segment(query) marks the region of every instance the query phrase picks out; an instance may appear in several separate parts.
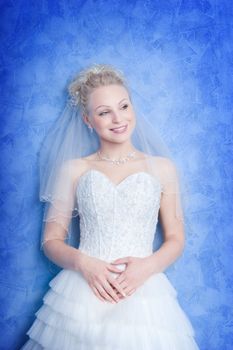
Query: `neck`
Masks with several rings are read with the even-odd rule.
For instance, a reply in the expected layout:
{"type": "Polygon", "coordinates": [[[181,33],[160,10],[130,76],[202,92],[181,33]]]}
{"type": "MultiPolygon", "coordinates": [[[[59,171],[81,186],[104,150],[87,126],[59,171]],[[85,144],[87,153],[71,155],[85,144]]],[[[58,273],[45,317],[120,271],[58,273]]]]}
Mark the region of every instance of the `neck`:
{"type": "Polygon", "coordinates": [[[116,158],[124,157],[129,153],[137,150],[135,148],[133,145],[130,140],[120,144],[114,143],[108,143],[102,142],[100,147],[99,150],[102,155],[105,155],[113,159],[114,158],[118,159],[116,158]]]}

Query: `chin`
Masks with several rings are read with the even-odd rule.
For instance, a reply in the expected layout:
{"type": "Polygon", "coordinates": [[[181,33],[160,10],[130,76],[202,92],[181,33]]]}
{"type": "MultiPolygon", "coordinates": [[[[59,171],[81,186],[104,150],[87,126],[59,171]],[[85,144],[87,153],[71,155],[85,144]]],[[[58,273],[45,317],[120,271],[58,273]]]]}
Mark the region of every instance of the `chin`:
{"type": "Polygon", "coordinates": [[[119,134],[115,134],[111,132],[112,136],[110,138],[108,134],[108,138],[106,135],[106,139],[115,143],[121,143],[126,141],[130,139],[131,137],[132,131],[134,130],[127,130],[126,133],[119,134]]]}
{"type": "Polygon", "coordinates": [[[130,141],[130,135],[127,135],[127,137],[122,137],[117,139],[117,138],[102,137],[100,137],[104,140],[108,142],[110,142],[116,144],[120,144],[128,141],[129,139],[130,141]]]}

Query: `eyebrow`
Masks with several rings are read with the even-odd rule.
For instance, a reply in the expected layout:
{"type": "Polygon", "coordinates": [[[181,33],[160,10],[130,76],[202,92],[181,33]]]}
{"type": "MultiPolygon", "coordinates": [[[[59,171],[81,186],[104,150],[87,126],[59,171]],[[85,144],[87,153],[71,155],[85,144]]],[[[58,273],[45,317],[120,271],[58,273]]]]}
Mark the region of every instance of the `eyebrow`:
{"type": "MultiPolygon", "coordinates": [[[[94,109],[97,110],[98,108],[103,106],[104,107],[111,107],[107,105],[100,105],[94,109]]],[[[118,104],[120,104],[123,100],[127,100],[127,98],[125,98],[121,100],[118,104]]]]}

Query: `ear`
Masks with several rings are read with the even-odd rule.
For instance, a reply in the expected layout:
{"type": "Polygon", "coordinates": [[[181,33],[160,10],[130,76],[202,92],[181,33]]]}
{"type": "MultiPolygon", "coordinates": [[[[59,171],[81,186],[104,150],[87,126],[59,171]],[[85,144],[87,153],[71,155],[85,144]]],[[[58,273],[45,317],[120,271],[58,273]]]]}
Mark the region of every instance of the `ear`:
{"type": "Polygon", "coordinates": [[[83,114],[82,117],[85,124],[90,125],[89,118],[88,120],[88,115],[87,114],[83,114]]]}

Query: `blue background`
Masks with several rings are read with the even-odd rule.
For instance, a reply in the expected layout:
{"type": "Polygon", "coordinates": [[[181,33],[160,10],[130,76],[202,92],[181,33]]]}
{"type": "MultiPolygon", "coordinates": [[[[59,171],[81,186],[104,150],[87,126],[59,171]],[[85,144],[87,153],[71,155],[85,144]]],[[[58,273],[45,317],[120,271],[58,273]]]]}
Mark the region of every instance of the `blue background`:
{"type": "Polygon", "coordinates": [[[38,154],[44,137],[64,106],[67,83],[82,68],[92,63],[110,63],[123,70],[131,86],[141,96],[149,117],[174,153],[176,161],[185,177],[189,190],[187,206],[186,248],[179,260],[166,272],[177,290],[180,303],[190,318],[195,329],[197,342],[202,350],[229,350],[233,348],[232,317],[233,294],[232,257],[233,253],[232,184],[232,75],[233,71],[232,50],[232,1],[197,0],[149,1],[25,1],[13,1],[1,1],[0,9],[1,63],[1,200],[0,240],[1,250],[0,295],[0,350],[17,349],[27,340],[25,333],[34,320],[34,314],[41,305],[43,296],[48,289],[48,283],[56,273],[54,269],[50,273],[48,260],[39,249],[43,208],[39,200],[38,154]]]}

